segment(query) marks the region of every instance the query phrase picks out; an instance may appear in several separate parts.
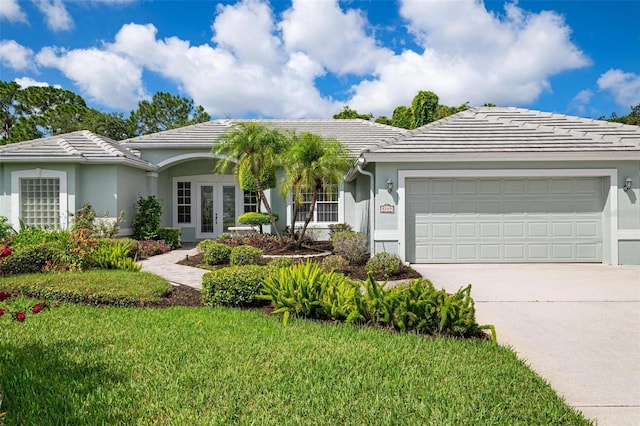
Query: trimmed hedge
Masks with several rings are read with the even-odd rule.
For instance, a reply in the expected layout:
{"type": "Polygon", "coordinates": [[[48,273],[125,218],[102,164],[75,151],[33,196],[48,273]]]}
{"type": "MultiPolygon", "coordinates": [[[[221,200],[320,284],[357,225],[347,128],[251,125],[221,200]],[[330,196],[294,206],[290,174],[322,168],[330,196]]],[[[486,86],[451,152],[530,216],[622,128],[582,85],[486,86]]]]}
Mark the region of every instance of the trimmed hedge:
{"type": "Polygon", "coordinates": [[[256,265],[260,262],[263,252],[259,249],[251,246],[245,245],[234,247],[231,251],[229,261],[230,265],[234,266],[249,265],[256,265]]]}
{"type": "Polygon", "coordinates": [[[263,281],[271,269],[255,265],[248,265],[246,266],[234,266],[210,272],[204,274],[202,282],[201,295],[203,303],[208,306],[246,306],[255,305],[259,303],[258,296],[262,293],[263,281]]]}
{"type": "Polygon", "coordinates": [[[0,260],[0,276],[14,275],[21,274],[42,272],[46,265],[51,264],[60,253],[59,249],[55,248],[49,243],[41,243],[39,244],[27,245],[14,250],[11,255],[0,260]]]}
{"type": "Polygon", "coordinates": [[[211,265],[215,265],[228,264],[229,262],[232,249],[227,245],[211,241],[204,245],[203,258],[206,264],[211,265]]]}

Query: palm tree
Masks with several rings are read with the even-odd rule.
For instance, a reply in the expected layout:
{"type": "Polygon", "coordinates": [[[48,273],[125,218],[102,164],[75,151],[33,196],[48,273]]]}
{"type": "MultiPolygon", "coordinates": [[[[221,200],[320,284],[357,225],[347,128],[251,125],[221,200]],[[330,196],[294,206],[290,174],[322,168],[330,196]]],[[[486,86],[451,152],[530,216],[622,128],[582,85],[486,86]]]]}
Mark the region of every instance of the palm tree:
{"type": "Polygon", "coordinates": [[[342,143],[334,139],[326,139],[316,134],[304,132],[299,135],[295,134],[291,135],[291,145],[284,158],[285,176],[281,191],[286,195],[292,192],[293,198],[293,209],[290,227],[292,235],[294,235],[296,220],[301,207],[306,202],[310,203],[303,226],[297,241],[297,246],[300,247],[307,229],[308,225],[313,218],[316,204],[321,190],[327,190],[329,185],[334,185],[344,178],[344,175],[350,167],[349,153],[342,143]],[[304,194],[311,192],[311,200],[305,199],[304,194]]]}
{"type": "Polygon", "coordinates": [[[234,174],[242,181],[241,175],[250,174],[253,178],[258,195],[270,218],[270,222],[278,237],[281,244],[285,244],[282,233],[276,224],[275,218],[264,192],[265,186],[265,176],[274,175],[279,163],[279,158],[286,150],[288,146],[288,139],[278,132],[255,122],[238,122],[231,127],[219,140],[217,145],[212,148],[212,153],[222,159],[217,162],[214,172],[223,173],[232,165],[234,174]]]}

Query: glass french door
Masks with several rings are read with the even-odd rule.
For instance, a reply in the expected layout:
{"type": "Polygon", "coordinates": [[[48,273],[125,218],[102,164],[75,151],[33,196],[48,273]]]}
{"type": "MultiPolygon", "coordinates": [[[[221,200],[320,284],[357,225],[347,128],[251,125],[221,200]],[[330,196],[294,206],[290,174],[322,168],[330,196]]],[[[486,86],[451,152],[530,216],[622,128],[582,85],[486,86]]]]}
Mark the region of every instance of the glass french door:
{"type": "Polygon", "coordinates": [[[196,236],[198,239],[215,238],[224,232],[228,232],[228,228],[235,225],[236,215],[236,186],[216,183],[199,183],[197,186],[197,207],[196,236]]]}

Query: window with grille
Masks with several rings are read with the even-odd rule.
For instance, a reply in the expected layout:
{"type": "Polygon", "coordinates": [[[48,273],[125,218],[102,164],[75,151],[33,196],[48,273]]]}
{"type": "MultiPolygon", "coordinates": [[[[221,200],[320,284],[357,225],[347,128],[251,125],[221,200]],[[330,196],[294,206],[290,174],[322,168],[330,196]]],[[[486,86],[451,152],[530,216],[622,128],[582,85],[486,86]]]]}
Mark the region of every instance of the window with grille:
{"type": "Polygon", "coordinates": [[[20,178],[20,217],[26,226],[45,227],[60,228],[60,178],[20,178]]]}
{"type": "Polygon", "coordinates": [[[244,213],[251,212],[258,212],[259,201],[259,197],[257,192],[248,191],[244,191],[244,213]]]}
{"type": "Polygon", "coordinates": [[[191,223],[191,182],[182,182],[178,181],[177,184],[177,223],[191,223]]]}
{"type": "MultiPolygon", "coordinates": [[[[338,222],[338,195],[339,193],[337,184],[325,184],[323,188],[321,188],[318,194],[318,198],[314,212],[313,222],[338,222]]],[[[302,197],[303,201],[299,208],[296,221],[300,222],[304,222],[309,212],[313,195],[312,190],[303,192],[302,197]]]]}

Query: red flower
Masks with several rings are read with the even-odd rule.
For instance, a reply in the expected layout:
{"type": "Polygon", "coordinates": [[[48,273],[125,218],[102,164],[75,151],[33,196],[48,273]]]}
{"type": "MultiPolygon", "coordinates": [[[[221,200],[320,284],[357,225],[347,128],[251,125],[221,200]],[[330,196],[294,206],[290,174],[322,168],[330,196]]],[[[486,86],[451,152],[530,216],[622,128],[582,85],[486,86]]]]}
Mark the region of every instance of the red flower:
{"type": "Polygon", "coordinates": [[[56,303],[54,305],[55,308],[59,308],[61,304],[61,303],[60,301],[56,301],[56,303]]]}
{"type": "Polygon", "coordinates": [[[23,312],[18,312],[15,317],[15,319],[19,322],[23,322],[26,318],[26,314],[23,312]]]}
{"type": "Polygon", "coordinates": [[[4,315],[5,314],[5,310],[1,308],[0,309],[0,316],[4,315]]]}
{"type": "Polygon", "coordinates": [[[7,247],[3,247],[0,251],[0,257],[6,257],[12,254],[12,252],[11,248],[7,247]]]}
{"type": "Polygon", "coordinates": [[[38,304],[34,305],[31,311],[34,314],[36,314],[40,312],[44,307],[45,306],[44,303],[36,303],[38,304]]]}
{"type": "Polygon", "coordinates": [[[0,302],[1,302],[11,297],[11,294],[7,292],[0,291],[0,302]]]}

